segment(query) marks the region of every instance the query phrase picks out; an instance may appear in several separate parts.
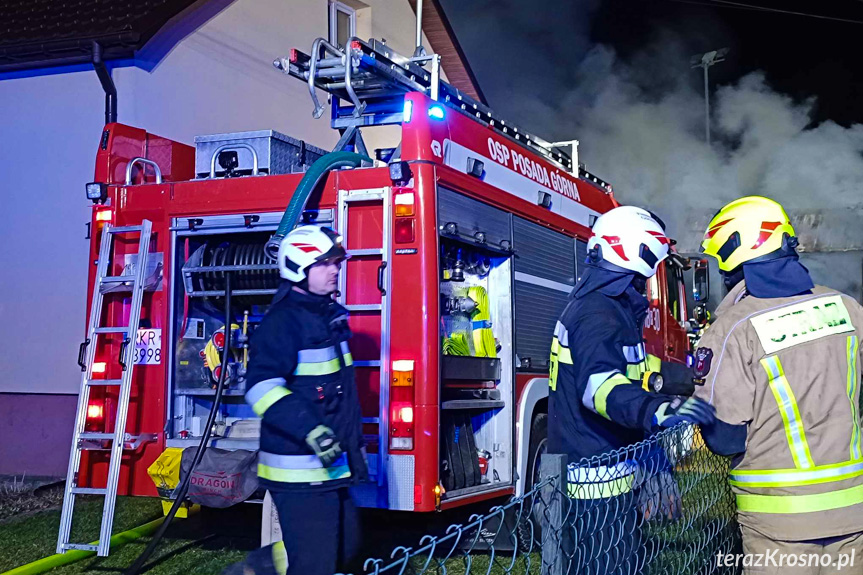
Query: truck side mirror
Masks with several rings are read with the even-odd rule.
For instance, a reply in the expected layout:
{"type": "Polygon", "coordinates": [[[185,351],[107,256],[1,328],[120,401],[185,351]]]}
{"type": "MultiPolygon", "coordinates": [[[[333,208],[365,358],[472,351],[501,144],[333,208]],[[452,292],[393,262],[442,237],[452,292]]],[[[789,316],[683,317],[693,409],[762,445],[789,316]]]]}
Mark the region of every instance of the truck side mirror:
{"type": "Polygon", "coordinates": [[[709,297],[709,271],[707,259],[701,259],[696,261],[694,271],[692,293],[694,301],[699,302],[706,302],[709,297]]]}
{"type": "Polygon", "coordinates": [[[694,312],[694,319],[697,324],[700,327],[705,325],[709,319],[709,314],[705,304],[701,304],[696,306],[694,312]]]}

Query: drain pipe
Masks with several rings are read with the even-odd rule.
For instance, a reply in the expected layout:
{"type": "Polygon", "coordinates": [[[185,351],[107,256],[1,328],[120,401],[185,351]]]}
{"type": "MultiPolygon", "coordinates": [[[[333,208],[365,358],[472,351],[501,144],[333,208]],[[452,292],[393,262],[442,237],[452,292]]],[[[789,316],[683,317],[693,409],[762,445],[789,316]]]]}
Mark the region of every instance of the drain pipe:
{"type": "Polygon", "coordinates": [[[113,123],[117,121],[117,91],[111,76],[102,58],[102,45],[93,40],[92,47],[92,63],[105,93],[105,124],[113,123]]]}

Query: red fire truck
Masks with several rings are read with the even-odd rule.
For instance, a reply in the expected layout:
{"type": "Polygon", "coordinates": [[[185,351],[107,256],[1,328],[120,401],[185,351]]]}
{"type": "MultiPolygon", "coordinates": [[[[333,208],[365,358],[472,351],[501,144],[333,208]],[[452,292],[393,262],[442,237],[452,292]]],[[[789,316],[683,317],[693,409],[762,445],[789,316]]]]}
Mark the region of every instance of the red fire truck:
{"type": "MultiPolygon", "coordinates": [[[[342,269],[338,298],[350,311],[353,356],[368,446],[371,482],[356,488],[360,505],[425,513],[525,491],[533,481],[546,440],[548,352],[554,325],[584,265],[589,228],[597,216],[618,205],[610,186],[579,167],[574,141],[568,153],[496,117],[488,108],[439,79],[437,55],[403,58],[381,43],[352,39],[345,51],[318,39],[309,55],[294,50],[275,67],[308,83],[319,116],[316,88],[332,94],[332,126],[344,133],[337,149],[367,154],[359,127],[386,124],[400,125],[400,144],[357,167],[323,169],[305,202],[301,221],[328,225],[340,230],[351,258],[342,269]]],[[[192,447],[201,440],[221,368],[229,371],[210,446],[255,451],[259,421],[244,401],[245,342],[265,312],[280,278],[265,249],[295,192],[332,154],[276,132],[249,132],[198,137],[194,148],[115,122],[104,127],[97,155],[95,182],[87,187],[93,205],[89,292],[92,298],[88,337],[81,347],[82,389],[67,495],[116,491],[120,494],[157,495],[146,470],[167,447],[192,447]],[[236,343],[226,367],[218,361],[227,325],[236,343]],[[233,317],[225,319],[222,304],[230,274],[233,317]]],[[[685,362],[689,346],[682,257],[671,257],[649,284],[650,309],[644,329],[649,351],[671,362],[685,362]]]]}

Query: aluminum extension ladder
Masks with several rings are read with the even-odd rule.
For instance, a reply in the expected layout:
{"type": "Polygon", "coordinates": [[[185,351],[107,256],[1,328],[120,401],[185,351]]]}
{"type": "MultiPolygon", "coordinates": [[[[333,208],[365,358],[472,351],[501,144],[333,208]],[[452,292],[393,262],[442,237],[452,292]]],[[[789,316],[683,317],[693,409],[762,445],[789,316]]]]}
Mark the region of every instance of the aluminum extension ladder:
{"type": "Polygon", "coordinates": [[[129,435],[125,432],[134,364],[130,355],[139,326],[146,275],[152,227],[151,221],[143,220],[141,225],[121,227],[104,226],[101,240],[95,285],[93,291],[87,336],[81,350],[82,373],[75,426],[70,455],[56,553],[64,553],[69,550],[96,551],[98,556],[103,557],[109,554],[122,453],[128,442],[136,449],[142,438],[129,435]],[[76,495],[104,495],[104,503],[98,544],[70,543],[70,539],[76,495]],[[90,391],[93,386],[118,386],[119,395],[114,429],[112,433],[85,432],[90,391]],[[124,338],[118,359],[123,371],[121,379],[93,379],[93,366],[97,347],[97,337],[104,334],[123,334],[124,338]],[[82,450],[100,449],[103,441],[111,441],[108,475],[105,488],[81,487],[77,485],[82,450]],[[140,234],[138,254],[132,275],[108,276],[113,253],[114,239],[119,234],[140,234]],[[105,292],[121,291],[132,292],[129,326],[101,326],[105,292]]]}

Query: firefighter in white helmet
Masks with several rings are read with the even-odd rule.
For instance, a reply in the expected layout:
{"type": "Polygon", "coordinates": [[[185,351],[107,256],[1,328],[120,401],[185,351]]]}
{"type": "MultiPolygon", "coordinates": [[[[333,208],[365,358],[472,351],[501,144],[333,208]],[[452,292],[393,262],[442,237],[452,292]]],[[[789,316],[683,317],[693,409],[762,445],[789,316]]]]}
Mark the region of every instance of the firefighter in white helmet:
{"type": "Polygon", "coordinates": [[[637,501],[632,491],[639,464],[651,464],[655,462],[633,462],[630,457],[617,462],[609,453],[642,440],[653,430],[686,421],[703,424],[712,421],[712,408],[700,400],[662,395],[647,390],[648,383],[661,377],[660,359],[646,355],[641,329],[649,306],[644,294],[647,279],[653,276],[669,252],[669,240],[660,221],[647,210],[624,205],[597,218],[589,241],[587,267],[576,285],[555,329],[550,357],[549,430],[549,452],[567,454],[569,464],[567,495],[574,500],[572,520],[607,526],[603,529],[615,530],[615,523],[608,518],[587,516],[606,508],[595,504],[600,499],[614,498],[619,531],[604,533],[603,537],[616,541],[614,557],[598,551],[599,546],[589,544],[590,539],[578,538],[578,554],[587,573],[634,572],[638,563],[637,501]],[[579,465],[582,458],[601,457],[592,468],[579,465]]]}
{"type": "Polygon", "coordinates": [[[737,199],[721,209],[709,224],[702,243],[703,252],[716,258],[729,292],[716,310],[716,321],[706,330],[695,356],[696,395],[716,407],[716,423],[702,430],[706,444],[717,453],[734,456],[729,480],[736,497],[743,542],[745,572],[750,573],[814,573],[863,572],[863,451],[860,434],[860,339],[863,335],[863,309],[854,299],[837,291],[815,285],[797,257],[795,232],[782,206],[769,198],[754,196],[737,199]],[[818,563],[776,565],[777,554],[818,556],[818,563]],[[829,554],[831,566],[826,568],[819,560],[829,554]],[[764,554],[772,554],[773,560],[764,562],[764,554]]]}
{"type": "Polygon", "coordinates": [[[711,421],[711,409],[697,399],[682,401],[647,391],[644,384],[660,373],[659,359],[646,353],[641,329],[649,305],[644,295],[646,280],[655,274],[659,265],[669,254],[669,242],[661,223],[645,209],[622,205],[597,218],[588,245],[587,268],[576,285],[555,329],[551,352],[549,449],[556,453],[567,453],[572,463],[584,457],[600,455],[640,440],[656,426],[668,427],[685,420],[700,423],[711,421]]]}
{"type": "MultiPolygon", "coordinates": [[[[258,465],[258,476],[262,486],[270,491],[278,512],[288,564],[288,574],[331,575],[340,563],[350,559],[358,549],[357,516],[347,486],[367,478],[359,406],[348,339],[347,310],[333,300],[341,264],[347,257],[338,234],[329,228],[307,225],[291,231],[281,242],[278,254],[279,272],[284,281],[259,327],[252,334],[245,400],[262,419],[258,465]]],[[[284,572],[284,562],[277,571],[284,572]]]]}

